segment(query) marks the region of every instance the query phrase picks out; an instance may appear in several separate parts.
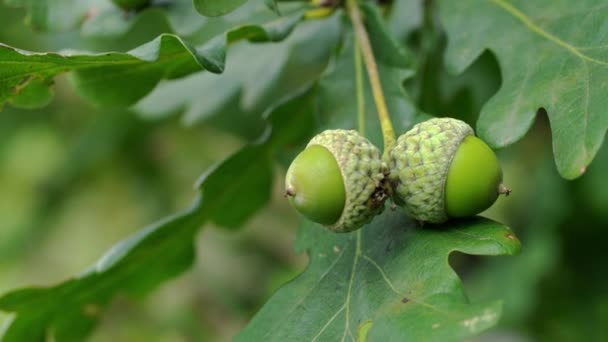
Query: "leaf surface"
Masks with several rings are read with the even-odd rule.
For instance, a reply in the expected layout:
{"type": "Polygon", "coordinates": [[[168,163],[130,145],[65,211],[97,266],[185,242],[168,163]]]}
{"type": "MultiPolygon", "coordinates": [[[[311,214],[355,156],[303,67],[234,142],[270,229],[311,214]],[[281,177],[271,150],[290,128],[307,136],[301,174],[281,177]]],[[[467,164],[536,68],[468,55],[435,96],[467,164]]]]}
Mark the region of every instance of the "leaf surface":
{"type": "Polygon", "coordinates": [[[31,25],[34,29],[44,31],[59,31],[68,30],[74,28],[90,14],[100,7],[104,8],[114,6],[110,1],[102,0],[3,0],[9,6],[24,8],[26,11],[26,22],[31,25]]]}
{"type": "Polygon", "coordinates": [[[345,234],[336,234],[319,225],[305,222],[298,233],[297,247],[308,252],[310,262],[305,272],[281,288],[257,314],[243,332],[237,337],[237,341],[277,341],[296,340],[319,341],[358,341],[364,333],[369,341],[413,340],[418,341],[458,340],[477,334],[496,323],[501,313],[501,302],[469,303],[461,282],[448,263],[448,256],[454,251],[478,255],[501,255],[518,253],[520,243],[508,227],[480,217],[447,225],[422,228],[418,227],[401,212],[388,210],[358,231],[345,234]]]}
{"type": "Polygon", "coordinates": [[[73,71],[72,77],[78,91],[84,96],[97,103],[108,105],[127,106],[133,104],[151,91],[161,79],[177,78],[203,70],[219,73],[224,72],[227,44],[244,39],[257,42],[279,41],[285,39],[302,18],[302,13],[298,12],[288,17],[283,17],[263,25],[245,25],[234,28],[198,47],[193,47],[177,36],[170,34],[164,34],[152,41],[126,53],[113,52],[94,54],[70,51],[59,53],[35,53],[18,49],[0,44],[0,105],[17,96],[32,83],[37,86],[64,72],[73,71]]]}
{"type": "Polygon", "coordinates": [[[159,118],[178,112],[183,112],[183,121],[187,124],[193,124],[216,117],[220,120],[227,113],[238,120],[230,120],[228,129],[233,129],[242,122],[250,131],[252,118],[259,119],[259,114],[278,99],[285,96],[317,78],[326,66],[332,51],[339,42],[340,25],[338,16],[324,20],[306,21],[299,24],[291,35],[278,44],[253,44],[246,42],[238,43],[231,47],[230,53],[227,57],[227,64],[231,66],[220,76],[209,73],[199,73],[182,79],[163,82],[148,96],[138,103],[134,108],[146,118],[159,118]]]}
{"type": "Polygon", "coordinates": [[[608,9],[601,0],[589,0],[578,2],[574,7],[570,1],[548,1],[465,0],[461,1],[440,1],[441,16],[448,35],[447,65],[452,71],[461,72],[475,60],[485,49],[489,49],[497,56],[502,74],[502,85],[499,91],[483,108],[477,126],[478,134],[494,147],[504,147],[521,139],[531,127],[539,108],[544,108],[548,115],[551,126],[555,159],[560,174],[567,179],[573,179],[583,174],[604,140],[608,126],[608,116],[605,111],[608,101],[605,95],[608,90],[608,48],[605,31],[599,28],[608,16],[608,9]]]}
{"type": "Polygon", "coordinates": [[[285,148],[285,144],[299,144],[302,138],[309,136],[309,130],[314,123],[312,110],[315,88],[309,87],[274,108],[267,117],[268,126],[264,135],[255,143],[246,146],[207,172],[198,182],[199,194],[191,208],[179,214],[168,217],[136,233],[115,245],[89,269],[79,275],[53,286],[17,289],[0,297],[0,310],[15,314],[0,334],[1,341],[42,341],[48,338],[58,341],[73,340],[83,340],[88,336],[110,301],[116,294],[125,293],[136,296],[144,295],[164,282],[186,271],[193,263],[195,251],[193,241],[201,226],[208,221],[230,228],[235,228],[241,225],[270,199],[272,172],[271,156],[285,148]]]}
{"type": "Polygon", "coordinates": [[[193,0],[194,5],[198,12],[205,16],[215,17],[216,16],[220,16],[228,13],[232,11],[247,2],[247,0],[220,0],[222,1],[214,0],[193,0]]]}
{"type": "MultiPolygon", "coordinates": [[[[358,95],[358,81],[355,51],[352,31],[345,29],[342,48],[326,71],[319,80],[319,115],[324,127],[351,129],[356,129],[358,111],[360,105],[364,112],[365,122],[365,136],[378,147],[382,147],[382,137],[374,100],[366,71],[361,58],[361,63],[359,68],[362,94],[358,95]]],[[[366,25],[369,31],[370,41],[384,42],[382,47],[374,50],[377,61],[382,87],[386,99],[388,110],[398,135],[403,133],[422,117],[403,87],[403,81],[412,75],[410,67],[413,63],[411,56],[404,48],[400,46],[392,39],[378,13],[376,8],[369,6],[362,6],[367,19],[366,25]]]]}

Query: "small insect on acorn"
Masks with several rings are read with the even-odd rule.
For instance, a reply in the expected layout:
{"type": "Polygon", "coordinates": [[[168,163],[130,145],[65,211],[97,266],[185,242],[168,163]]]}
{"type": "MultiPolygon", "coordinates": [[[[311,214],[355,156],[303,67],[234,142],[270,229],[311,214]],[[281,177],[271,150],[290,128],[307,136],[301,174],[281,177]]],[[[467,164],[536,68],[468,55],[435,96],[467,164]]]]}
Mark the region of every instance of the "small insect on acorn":
{"type": "Polygon", "coordinates": [[[421,222],[442,223],[449,219],[473,216],[490,207],[500,194],[509,195],[511,191],[502,184],[502,170],[494,151],[484,142],[475,136],[472,128],[463,121],[450,118],[434,118],[418,124],[409,131],[399,137],[395,146],[389,154],[391,172],[389,177],[393,192],[393,200],[406,208],[409,215],[421,222]]]}
{"type": "Polygon", "coordinates": [[[386,165],[381,159],[380,152],[374,145],[355,130],[325,130],[313,138],[304,150],[294,159],[287,172],[285,183],[285,193],[293,207],[308,219],[326,226],[336,232],[348,232],[358,229],[382,211],[386,197],[384,189],[384,181],[388,171],[386,165]]]}

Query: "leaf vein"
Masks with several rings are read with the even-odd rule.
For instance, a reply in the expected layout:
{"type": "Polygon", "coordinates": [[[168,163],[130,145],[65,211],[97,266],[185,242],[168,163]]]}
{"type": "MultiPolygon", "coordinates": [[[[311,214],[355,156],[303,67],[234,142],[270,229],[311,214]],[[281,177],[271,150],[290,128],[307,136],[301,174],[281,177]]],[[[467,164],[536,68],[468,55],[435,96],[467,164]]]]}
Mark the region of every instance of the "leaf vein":
{"type": "Polygon", "coordinates": [[[520,21],[529,29],[533,32],[561,47],[567,50],[574,55],[583,60],[595,63],[604,66],[608,66],[608,62],[593,58],[581,52],[574,46],[562,40],[558,37],[544,30],[537,25],[524,13],[511,4],[506,2],[503,0],[490,0],[495,4],[520,21]]]}

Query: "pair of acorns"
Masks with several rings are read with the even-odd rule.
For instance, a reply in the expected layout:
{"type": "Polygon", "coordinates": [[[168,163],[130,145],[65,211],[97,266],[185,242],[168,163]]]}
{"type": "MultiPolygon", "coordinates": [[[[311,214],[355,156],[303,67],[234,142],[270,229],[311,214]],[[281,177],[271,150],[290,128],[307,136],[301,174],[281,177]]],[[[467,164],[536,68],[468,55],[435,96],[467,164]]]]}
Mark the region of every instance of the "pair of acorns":
{"type": "Polygon", "coordinates": [[[350,232],[369,222],[383,210],[385,200],[390,197],[394,203],[404,207],[409,215],[420,222],[441,223],[451,218],[469,217],[478,214],[491,206],[500,194],[508,195],[511,191],[502,184],[502,171],[495,154],[489,146],[474,135],[473,129],[463,121],[450,118],[434,118],[418,124],[398,138],[396,145],[388,152],[386,160],[382,159],[380,151],[371,142],[354,130],[327,130],[315,136],[306,147],[294,160],[287,171],[285,193],[292,205],[308,219],[326,226],[334,232],[350,232]]]}

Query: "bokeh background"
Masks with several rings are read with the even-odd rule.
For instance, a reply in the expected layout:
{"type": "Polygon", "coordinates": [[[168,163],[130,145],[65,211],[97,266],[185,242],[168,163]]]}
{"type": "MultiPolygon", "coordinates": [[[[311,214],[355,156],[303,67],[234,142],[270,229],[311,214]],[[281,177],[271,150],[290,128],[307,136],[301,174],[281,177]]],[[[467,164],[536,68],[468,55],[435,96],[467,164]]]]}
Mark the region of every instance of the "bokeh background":
{"type": "MultiPolygon", "coordinates": [[[[53,284],[82,271],[116,242],[149,223],[186,207],[194,196],[193,184],[202,172],[260,134],[262,111],[282,92],[288,92],[322,71],[328,61],[321,56],[308,56],[311,62],[289,70],[289,81],[276,94],[245,109],[230,103],[219,104],[217,112],[193,125],[184,125],[179,108],[160,116],[136,109],[96,107],[80,99],[64,76],[55,79],[55,98],[43,109],[17,109],[7,105],[0,113],[0,294],[20,286],[53,284]]],[[[499,326],[476,339],[480,341],[608,341],[608,147],[603,147],[583,177],[574,181],[561,180],[554,166],[548,120],[541,109],[535,126],[522,141],[499,152],[507,183],[514,191],[510,197],[502,199],[483,215],[508,224],[524,244],[520,255],[513,257],[474,257],[454,254],[450,262],[462,277],[471,300],[504,298],[504,313],[499,326]]],[[[284,201],[281,188],[284,165],[277,165],[277,177],[272,203],[253,218],[243,229],[233,233],[209,225],[197,236],[198,255],[193,269],[144,298],[117,297],[90,340],[95,341],[227,341],[237,333],[280,285],[306,268],[307,256],[294,254],[292,246],[299,219],[284,201]]],[[[427,15],[413,32],[400,37],[421,60],[416,76],[405,83],[408,91],[422,110],[433,115],[457,117],[474,124],[481,107],[500,85],[500,71],[496,59],[487,52],[462,75],[452,76],[443,71],[441,60],[445,41],[438,19],[427,15]]],[[[147,14],[118,38],[84,37],[81,31],[54,33],[35,32],[24,23],[25,11],[0,5],[0,42],[31,51],[56,51],[67,48],[100,51],[113,50],[126,51],[171,30],[164,19],[155,13],[147,14]]],[[[212,22],[189,30],[189,40],[201,42],[223,29],[222,23],[212,22]]],[[[247,51],[246,58],[264,60],[272,47],[239,43],[235,50],[247,51]]],[[[151,103],[162,103],[164,98],[155,98],[151,103]]],[[[9,317],[0,312],[0,322],[9,317]]]]}

